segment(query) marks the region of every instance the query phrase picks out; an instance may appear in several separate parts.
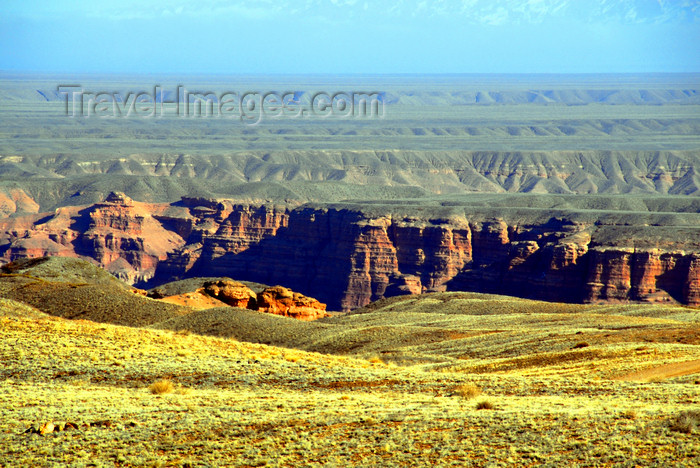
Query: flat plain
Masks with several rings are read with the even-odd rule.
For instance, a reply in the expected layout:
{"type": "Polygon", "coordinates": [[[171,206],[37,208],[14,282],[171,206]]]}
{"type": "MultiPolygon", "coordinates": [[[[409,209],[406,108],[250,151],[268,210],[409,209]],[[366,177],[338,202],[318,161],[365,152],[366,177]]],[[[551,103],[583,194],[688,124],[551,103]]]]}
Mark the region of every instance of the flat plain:
{"type": "Polygon", "coordinates": [[[257,201],[302,202],[376,198],[380,200],[480,192],[524,192],[528,193],[697,195],[700,184],[697,172],[700,131],[698,74],[604,75],[307,76],[267,77],[243,76],[220,77],[8,75],[0,76],[0,190],[22,189],[45,210],[100,201],[111,191],[121,191],[138,201],[169,202],[195,195],[257,201]],[[67,116],[65,97],[57,91],[60,84],[75,83],[88,93],[152,93],[156,85],[174,95],[179,86],[220,96],[227,92],[299,92],[299,104],[308,107],[315,92],[374,93],[384,96],[382,116],[315,116],[310,112],[299,118],[263,118],[254,126],[235,116],[178,114],[167,103],[160,117],[67,116]]]}

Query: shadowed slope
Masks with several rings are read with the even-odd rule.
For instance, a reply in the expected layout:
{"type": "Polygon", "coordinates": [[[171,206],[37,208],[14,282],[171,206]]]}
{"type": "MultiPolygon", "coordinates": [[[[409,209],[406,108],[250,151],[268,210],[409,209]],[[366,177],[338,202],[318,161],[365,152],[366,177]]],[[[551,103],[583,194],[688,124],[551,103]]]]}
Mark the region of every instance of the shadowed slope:
{"type": "Polygon", "coordinates": [[[165,320],[171,317],[188,312],[190,309],[150,299],[110,275],[105,271],[83,260],[57,257],[58,258],[27,259],[6,265],[3,269],[6,273],[0,276],[0,295],[5,298],[24,303],[50,315],[74,319],[82,319],[131,326],[142,326],[165,320]]]}
{"type": "Polygon", "coordinates": [[[150,299],[114,285],[86,284],[38,281],[20,277],[1,281],[0,292],[3,297],[28,304],[48,314],[73,319],[82,319],[129,326],[144,326],[189,312],[188,308],[150,299]]]}

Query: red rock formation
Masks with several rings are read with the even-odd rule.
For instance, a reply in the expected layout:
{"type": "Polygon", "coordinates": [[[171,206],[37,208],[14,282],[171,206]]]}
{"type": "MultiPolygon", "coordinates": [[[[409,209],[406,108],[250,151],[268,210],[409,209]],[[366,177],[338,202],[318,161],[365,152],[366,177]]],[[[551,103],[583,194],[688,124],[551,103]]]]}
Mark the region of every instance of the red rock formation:
{"type": "Polygon", "coordinates": [[[183,238],[164,228],[162,224],[152,217],[148,205],[138,204],[122,193],[113,192],[101,203],[96,204],[86,210],[82,215],[87,218],[87,229],[80,233],[73,243],[76,247],[76,252],[92,258],[109,271],[124,280],[131,283],[150,279],[154,273],[158,262],[167,259],[167,253],[184,244],[183,238]]]}
{"type": "Polygon", "coordinates": [[[592,257],[590,261],[592,267],[589,273],[587,284],[587,295],[584,299],[588,301],[597,300],[628,300],[631,287],[631,279],[630,258],[632,253],[631,249],[593,249],[590,253],[592,257]]]}
{"type": "Polygon", "coordinates": [[[424,221],[408,220],[395,220],[392,225],[392,236],[396,247],[398,266],[399,270],[405,274],[412,274],[419,278],[417,286],[421,287],[421,292],[431,292],[442,291],[446,289],[446,282],[457,275],[472,259],[472,232],[466,219],[454,217],[449,219],[424,221]]]}
{"type": "Polygon", "coordinates": [[[219,228],[216,234],[204,238],[202,248],[197,251],[200,256],[189,271],[182,269],[182,254],[176,251],[158,270],[173,278],[188,275],[218,274],[251,279],[265,283],[286,283],[295,289],[332,300],[335,308],[349,310],[385,296],[388,287],[392,290],[402,287],[411,293],[445,290],[448,282],[471,260],[471,231],[465,218],[425,220],[406,218],[394,219],[390,216],[368,218],[357,212],[331,209],[301,209],[290,211],[265,207],[243,207],[240,212],[228,216],[222,225],[226,230],[226,235],[221,235],[224,228],[219,228]],[[254,233],[259,242],[245,244],[246,232],[254,233]],[[339,296],[330,291],[344,291],[339,296]]]}
{"type": "Polygon", "coordinates": [[[262,312],[285,316],[303,320],[314,320],[328,316],[330,315],[325,312],[326,305],[313,298],[308,297],[281,286],[275,286],[264,289],[257,297],[257,310],[262,312]]]}
{"type": "Polygon", "coordinates": [[[629,282],[631,286],[629,294],[633,297],[641,298],[653,295],[657,293],[657,277],[662,273],[662,268],[659,251],[655,249],[650,251],[635,253],[634,258],[634,262],[631,268],[629,282]]]}
{"type": "Polygon", "coordinates": [[[444,209],[441,216],[423,214],[419,209],[386,207],[367,211],[356,207],[308,205],[294,209],[269,205],[235,205],[231,202],[193,198],[174,205],[145,205],[115,193],[102,203],[80,208],[62,208],[50,215],[36,215],[0,220],[0,251],[6,259],[48,255],[79,256],[92,259],[122,277],[134,281],[156,275],[161,282],[191,276],[226,276],[269,284],[281,284],[328,303],[332,310],[349,310],[389,295],[448,290],[482,291],[558,301],[669,301],[700,305],[700,240],[691,237],[682,243],[644,240],[650,247],[638,248],[634,238],[614,237],[616,217],[604,235],[591,216],[576,222],[563,217],[529,219],[521,214],[517,221],[488,217],[483,210],[470,214],[469,208],[444,209]]]}
{"type": "Polygon", "coordinates": [[[692,278],[693,272],[692,261],[698,254],[687,254],[683,252],[662,252],[658,249],[636,250],[629,248],[595,248],[591,250],[590,266],[586,286],[584,301],[588,302],[611,301],[625,301],[629,300],[655,302],[676,301],[696,306],[698,302],[693,296],[694,289],[698,283],[697,279],[692,278]]]}
{"type": "Polygon", "coordinates": [[[202,288],[202,292],[211,296],[225,303],[234,307],[257,309],[257,295],[252,290],[242,283],[226,280],[220,280],[218,281],[208,282],[204,283],[204,287],[202,288]]]}
{"type": "Polygon", "coordinates": [[[689,256],[688,267],[688,271],[683,286],[683,294],[682,292],[683,301],[687,304],[696,305],[700,305],[700,253],[695,253],[689,256]]]}

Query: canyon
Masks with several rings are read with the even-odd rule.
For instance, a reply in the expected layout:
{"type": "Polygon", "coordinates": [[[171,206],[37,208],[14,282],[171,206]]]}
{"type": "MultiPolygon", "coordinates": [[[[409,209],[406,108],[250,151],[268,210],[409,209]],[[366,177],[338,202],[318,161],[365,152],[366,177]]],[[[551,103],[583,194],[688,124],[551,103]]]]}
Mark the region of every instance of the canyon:
{"type": "MultiPolygon", "coordinates": [[[[70,118],[56,84],[64,78],[54,75],[26,77],[3,74],[0,85],[0,263],[49,255],[87,259],[136,287],[152,288],[180,278],[211,277],[278,285],[326,304],[329,311],[349,311],[390,296],[445,291],[476,291],[563,302],[615,302],[638,301],[700,305],[700,91],[698,74],[559,75],[409,76],[339,76],[309,81],[305,78],[281,77],[263,81],[269,90],[297,90],[303,104],[320,88],[381,90],[384,112],[376,118],[263,119],[258,126],[217,118],[183,118],[169,111],[154,119],[70,118]]],[[[142,76],[85,76],[81,87],[123,92],[154,88],[142,76]]],[[[258,89],[249,77],[202,77],[195,87],[218,93],[232,89],[258,89]]],[[[177,83],[164,79],[162,89],[176,89],[177,83]]],[[[267,308],[289,313],[285,306],[267,308]]]]}
{"type": "Polygon", "coordinates": [[[349,311],[390,296],[447,291],[487,292],[560,302],[639,301],[700,305],[700,200],[693,197],[636,197],[501,195],[497,199],[481,194],[400,201],[315,203],[296,205],[239,203],[234,200],[188,197],[172,203],[142,203],[120,193],[111,193],[101,202],[85,206],[65,206],[52,213],[25,213],[0,220],[0,253],[4,261],[44,256],[80,257],[98,264],[119,278],[137,286],[150,287],[174,280],[197,276],[218,276],[287,287],[327,304],[328,310],[349,311]]]}

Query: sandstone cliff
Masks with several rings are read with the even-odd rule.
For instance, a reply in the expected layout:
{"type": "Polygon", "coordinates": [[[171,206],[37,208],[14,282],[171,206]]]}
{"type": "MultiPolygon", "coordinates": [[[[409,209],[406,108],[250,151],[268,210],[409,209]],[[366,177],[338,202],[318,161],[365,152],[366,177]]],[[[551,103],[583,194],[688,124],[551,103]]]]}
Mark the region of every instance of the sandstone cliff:
{"type": "MultiPolygon", "coordinates": [[[[61,208],[54,213],[19,217],[0,221],[2,255],[6,260],[47,255],[86,257],[133,283],[151,279],[151,284],[192,276],[226,276],[269,284],[280,284],[327,303],[330,310],[350,310],[386,296],[446,290],[482,291],[558,301],[673,301],[700,306],[700,223],[695,205],[677,206],[675,198],[645,212],[632,212],[626,206],[612,210],[590,209],[606,200],[599,198],[575,201],[585,208],[570,210],[531,207],[534,197],[511,199],[522,206],[489,206],[489,202],[449,199],[426,206],[424,202],[399,204],[309,204],[293,209],[282,206],[239,204],[228,201],[188,198],[174,204],[142,204],[115,193],[101,203],[81,208],[61,208]]],[[[604,202],[624,204],[630,201],[616,198],[604,202]]],[[[562,198],[554,202],[560,205],[572,201],[562,198]]],[[[299,297],[297,307],[307,307],[299,297]]]]}
{"type": "MultiPolygon", "coordinates": [[[[279,207],[239,205],[233,208],[225,219],[219,213],[219,227],[211,236],[197,236],[197,243],[172,252],[158,267],[157,276],[176,277],[214,273],[268,283],[281,283],[327,302],[332,309],[350,310],[386,296],[448,290],[482,291],[558,301],[675,301],[697,306],[700,228],[691,229],[689,236],[677,241],[656,232],[668,227],[646,227],[632,236],[625,230],[617,214],[610,217],[572,214],[558,217],[533,213],[530,218],[506,213],[505,217],[489,217],[489,209],[462,209],[378,208],[373,211],[353,206],[332,205],[306,206],[291,210],[279,207]],[[187,265],[181,261],[183,251],[188,255],[187,265]],[[246,242],[252,235],[256,242],[246,242]]],[[[635,216],[640,222],[654,220],[654,215],[635,216]]]]}
{"type": "Polygon", "coordinates": [[[121,193],[112,193],[102,202],[86,207],[60,207],[52,214],[45,213],[17,218],[7,218],[0,221],[2,250],[6,261],[29,257],[58,256],[79,257],[92,260],[114,275],[130,283],[145,281],[152,278],[158,263],[166,259],[168,253],[185,244],[183,238],[154,218],[155,214],[171,208],[166,204],[156,205],[135,202],[121,193]]]}
{"type": "Polygon", "coordinates": [[[290,317],[303,320],[313,320],[329,316],[325,311],[326,305],[313,298],[307,297],[302,294],[281,286],[267,287],[257,296],[256,310],[263,312],[290,317]]]}

